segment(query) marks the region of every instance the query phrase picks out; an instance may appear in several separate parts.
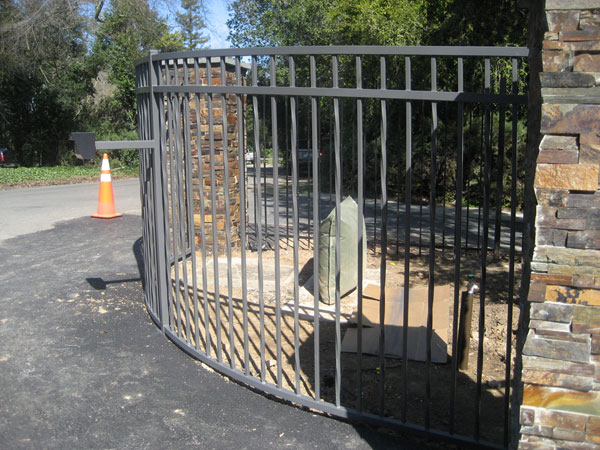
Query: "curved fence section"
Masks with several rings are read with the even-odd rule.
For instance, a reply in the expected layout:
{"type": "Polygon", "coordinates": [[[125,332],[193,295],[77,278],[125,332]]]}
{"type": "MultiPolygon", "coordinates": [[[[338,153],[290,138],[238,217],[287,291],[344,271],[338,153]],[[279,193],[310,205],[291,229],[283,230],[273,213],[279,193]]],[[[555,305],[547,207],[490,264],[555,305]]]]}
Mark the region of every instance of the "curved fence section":
{"type": "Polygon", "coordinates": [[[521,245],[522,164],[527,100],[523,64],[528,50],[520,48],[413,47],[297,47],[272,49],[210,50],[149,55],[136,63],[140,139],[155,141],[154,148],[140,152],[145,302],[154,321],[179,347],[222,373],[269,394],[340,417],[411,429],[449,439],[494,446],[508,446],[514,338],[518,313],[515,301],[521,245]]]}

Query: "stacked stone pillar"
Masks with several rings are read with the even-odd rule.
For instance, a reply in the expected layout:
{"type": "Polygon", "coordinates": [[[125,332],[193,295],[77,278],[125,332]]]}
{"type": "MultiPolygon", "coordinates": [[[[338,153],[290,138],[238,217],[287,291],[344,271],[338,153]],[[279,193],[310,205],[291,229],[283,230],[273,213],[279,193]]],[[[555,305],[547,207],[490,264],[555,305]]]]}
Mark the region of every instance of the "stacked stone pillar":
{"type": "Polygon", "coordinates": [[[542,48],[543,71],[540,75],[542,100],[541,113],[541,140],[535,173],[534,189],[537,200],[536,234],[528,299],[524,307],[529,309],[529,329],[522,353],[523,398],[520,413],[520,448],[598,448],[600,444],[600,194],[599,190],[600,140],[600,0],[545,0],[545,15],[547,26],[542,48]]]}

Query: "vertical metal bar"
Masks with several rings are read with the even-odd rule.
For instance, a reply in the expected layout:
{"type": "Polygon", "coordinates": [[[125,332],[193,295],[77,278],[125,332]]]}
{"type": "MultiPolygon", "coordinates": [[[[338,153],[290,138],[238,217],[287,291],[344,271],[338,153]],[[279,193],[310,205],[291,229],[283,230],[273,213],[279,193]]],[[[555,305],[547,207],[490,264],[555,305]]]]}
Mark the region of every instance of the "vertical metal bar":
{"type": "Polygon", "coordinates": [[[422,254],[422,240],[423,218],[423,187],[425,179],[425,110],[425,103],[423,100],[421,103],[421,133],[420,131],[421,162],[420,166],[421,170],[420,176],[419,197],[419,238],[418,242],[419,252],[419,256],[423,255],[422,254]]]}
{"type": "MultiPolygon", "coordinates": [[[[263,137],[262,141],[263,145],[263,149],[265,154],[262,159],[263,169],[263,187],[264,203],[265,237],[265,241],[268,242],[269,233],[268,226],[268,216],[267,205],[268,201],[266,165],[267,156],[266,147],[267,143],[266,136],[266,100],[265,96],[261,96],[262,104],[262,131],[263,137]]],[[[262,151],[261,154],[262,157],[262,151]]]]}
{"type": "MultiPolygon", "coordinates": [[[[482,109],[481,115],[480,126],[480,160],[479,181],[479,185],[483,195],[483,172],[484,150],[484,121],[485,113],[482,109]]],[[[483,199],[482,200],[478,202],[478,221],[477,240],[478,250],[481,251],[484,247],[481,241],[481,211],[483,199]]]]}
{"type": "MultiPolygon", "coordinates": [[[[470,184],[472,172],[472,163],[469,172],[467,173],[466,194],[466,210],[465,243],[465,256],[468,250],[469,244],[469,236],[470,214],[470,204],[471,200],[470,193],[470,184]]],[[[469,122],[468,129],[472,137],[472,115],[473,111],[472,106],[469,111],[469,122]]],[[[470,142],[472,142],[472,138],[471,136],[470,142]]],[[[468,146],[471,147],[471,145],[468,146]]]]}
{"type": "MultiPolygon", "coordinates": [[[[290,97],[291,129],[291,147],[292,169],[292,200],[293,222],[293,250],[294,292],[294,348],[295,388],[296,394],[300,394],[300,357],[299,334],[299,239],[298,235],[299,223],[298,198],[298,173],[297,150],[297,97],[290,97]]],[[[293,56],[289,56],[289,65],[290,87],[295,87],[295,62],[293,56]]]]}
{"type": "MultiPolygon", "coordinates": [[[[488,244],[489,222],[490,172],[491,142],[491,116],[490,105],[486,104],[485,108],[486,112],[485,119],[485,137],[484,168],[483,227],[483,240],[481,252],[481,267],[480,296],[479,307],[480,305],[479,319],[477,371],[477,381],[475,403],[475,412],[476,410],[474,436],[475,440],[479,440],[480,436],[481,408],[483,359],[485,328],[485,304],[487,273],[487,250],[488,244]]],[[[485,64],[485,92],[490,92],[490,60],[486,57],[485,64]]]]}
{"type": "MultiPolygon", "coordinates": [[[[518,152],[518,106],[513,103],[512,114],[512,142],[511,165],[511,207],[510,230],[509,267],[508,292],[507,329],[505,368],[504,416],[504,447],[508,448],[510,441],[510,400],[512,348],[513,307],[514,299],[515,268],[516,222],[517,192],[517,180],[518,174],[517,170],[518,152]]],[[[518,94],[518,63],[515,57],[512,60],[512,95],[518,94]]]]}
{"type": "MultiPolygon", "coordinates": [[[[408,334],[409,300],[410,266],[411,246],[411,204],[412,182],[411,178],[412,174],[412,102],[406,101],[406,150],[405,181],[406,185],[405,200],[405,251],[403,303],[403,341],[402,358],[403,362],[402,367],[402,390],[401,421],[406,423],[407,411],[408,385],[408,334]]],[[[411,91],[411,57],[405,57],[405,82],[407,91],[411,91]]]]}
{"type": "MultiPolygon", "coordinates": [[[[169,140],[169,153],[170,159],[169,163],[171,199],[171,219],[170,223],[172,230],[173,259],[175,280],[172,287],[173,291],[173,297],[175,304],[173,307],[173,314],[177,316],[174,321],[177,325],[177,334],[181,339],[181,312],[179,294],[179,254],[177,233],[178,225],[177,218],[178,216],[177,211],[176,191],[177,189],[174,171],[176,171],[176,128],[175,123],[176,121],[173,103],[175,96],[171,95],[168,100],[169,140]]],[[[177,76],[177,69],[174,65],[174,78],[176,84],[177,76]]]]}
{"type": "MultiPolygon", "coordinates": [[[[176,161],[177,183],[177,202],[179,217],[178,216],[179,230],[179,237],[181,249],[181,255],[183,290],[183,294],[181,298],[184,302],[184,306],[182,305],[185,321],[185,340],[189,346],[191,342],[190,333],[190,326],[191,318],[189,308],[190,304],[189,299],[189,290],[187,272],[187,248],[185,236],[186,217],[184,198],[184,185],[185,179],[183,157],[184,148],[183,147],[183,132],[182,127],[185,119],[181,117],[182,101],[182,95],[178,95],[176,112],[175,116],[176,120],[176,161]]],[[[178,282],[177,289],[181,289],[181,283],[178,282]]],[[[186,70],[184,65],[180,70],[186,70]]]]}
{"type": "MultiPolygon", "coordinates": [[[[380,416],[384,416],[385,401],[385,326],[386,288],[387,244],[387,104],[386,100],[380,100],[381,116],[380,130],[381,146],[380,172],[381,182],[381,203],[382,207],[381,216],[381,236],[380,240],[381,250],[380,273],[380,284],[379,321],[380,325],[379,340],[379,365],[380,369],[379,386],[379,412],[380,416]]],[[[385,90],[387,86],[386,59],[384,55],[380,59],[380,67],[381,89],[385,90]]]]}
{"type": "MultiPolygon", "coordinates": [[[[318,98],[311,95],[312,140],[312,167],[313,177],[312,181],[313,205],[314,251],[313,261],[314,297],[314,341],[315,399],[320,400],[320,345],[319,322],[320,318],[319,307],[319,190],[318,192],[319,180],[318,164],[319,158],[319,146],[318,123],[317,119],[318,111],[318,98]]],[[[316,75],[316,65],[315,58],[312,54],[310,57],[310,76],[311,88],[317,88],[316,75]]]]}
{"type": "MultiPolygon", "coordinates": [[[[497,259],[499,257],[501,242],[501,229],[503,190],[504,162],[505,146],[505,134],[506,106],[500,103],[499,108],[498,137],[498,155],[496,167],[497,173],[497,180],[495,204],[496,202],[495,217],[494,242],[494,255],[497,259]]],[[[503,75],[500,81],[500,95],[506,94],[506,81],[503,75]]]]}
{"type": "Polygon", "coordinates": [[[285,141],[284,160],[286,161],[285,170],[285,175],[286,185],[285,189],[286,207],[286,247],[289,247],[290,232],[289,225],[290,212],[289,209],[289,166],[290,148],[288,139],[290,135],[289,132],[288,99],[287,95],[284,100],[285,122],[285,141]]]}
{"type": "MultiPolygon", "coordinates": [[[[464,106],[462,102],[458,102],[457,107],[457,130],[456,181],[454,239],[454,259],[455,263],[454,274],[454,298],[453,311],[452,344],[452,382],[450,392],[450,417],[449,422],[450,434],[454,433],[455,406],[456,400],[456,388],[458,357],[457,356],[458,319],[460,291],[460,281],[462,226],[462,207],[463,185],[463,157],[464,149],[463,122],[464,106]]],[[[458,57],[458,92],[464,92],[463,58],[458,57]]]]}
{"type": "MultiPolygon", "coordinates": [[[[426,391],[425,414],[424,421],[426,430],[430,428],[431,392],[431,370],[432,348],[433,326],[433,309],[435,282],[435,241],[436,231],[435,227],[436,209],[436,185],[437,163],[436,159],[438,126],[437,107],[437,102],[431,102],[432,114],[431,145],[430,188],[430,228],[428,289],[427,330],[426,359],[426,391]]],[[[437,62],[436,58],[431,58],[431,91],[437,92],[437,62]]]]}
{"type": "MultiPolygon", "coordinates": [[[[336,235],[335,244],[335,345],[335,362],[336,366],[335,383],[335,403],[338,408],[341,403],[341,354],[340,303],[340,267],[341,263],[340,242],[341,222],[342,218],[340,205],[342,192],[341,177],[340,140],[339,141],[340,131],[339,98],[334,98],[335,142],[334,141],[335,163],[335,231],[336,235]]],[[[334,88],[339,88],[338,63],[337,55],[332,57],[333,85],[334,88]]]]}
{"type": "Polygon", "coordinates": [[[168,321],[168,305],[167,272],[168,262],[165,242],[166,230],[164,227],[165,216],[164,211],[164,196],[167,190],[163,188],[162,168],[163,155],[165,147],[161,140],[161,125],[160,116],[159,107],[162,103],[160,94],[154,94],[154,86],[158,85],[158,77],[152,60],[154,52],[150,51],[149,56],[148,70],[150,71],[150,78],[149,82],[151,107],[150,114],[152,126],[152,137],[154,141],[154,148],[152,153],[153,181],[154,196],[153,196],[155,215],[155,222],[157,226],[155,241],[157,257],[157,288],[158,300],[160,303],[160,314],[161,326],[164,334],[165,325],[168,321]]]}
{"type": "MultiPolygon", "coordinates": [[[[274,209],[273,213],[274,231],[275,274],[276,326],[276,348],[277,370],[277,387],[282,388],[282,357],[281,312],[280,278],[279,219],[279,164],[277,106],[276,97],[271,96],[271,117],[272,137],[273,171],[273,191],[274,209]]],[[[270,62],[270,69],[271,87],[276,87],[276,70],[275,57],[271,55],[270,62]]]]}
{"type": "MultiPolygon", "coordinates": [[[[363,140],[363,100],[358,97],[356,101],[357,121],[356,125],[357,133],[357,177],[358,213],[357,222],[358,246],[357,251],[358,255],[357,260],[357,325],[357,403],[356,408],[360,413],[362,410],[362,338],[363,316],[363,297],[362,293],[363,275],[363,249],[365,236],[363,234],[364,189],[363,182],[364,161],[363,140]]],[[[356,90],[362,89],[362,61],[360,56],[356,56],[356,90]]]]}
{"type": "MultiPolygon", "coordinates": [[[[233,314],[233,295],[232,290],[233,286],[232,267],[231,222],[229,171],[229,155],[228,134],[227,105],[227,98],[225,94],[221,94],[222,123],[222,141],[223,161],[224,183],[225,207],[225,220],[227,263],[228,299],[228,315],[230,354],[230,367],[235,369],[235,348],[233,314]]],[[[226,73],[226,62],[224,57],[220,57],[220,74],[221,86],[227,86],[226,73]]]]}
{"type": "MultiPolygon", "coordinates": [[[[246,206],[246,190],[245,151],[246,147],[244,130],[245,118],[245,114],[242,101],[242,96],[236,95],[238,138],[239,172],[240,194],[240,244],[242,277],[243,329],[244,363],[244,371],[246,376],[250,376],[249,349],[248,322],[248,302],[247,279],[246,256],[246,245],[247,241],[246,220],[247,215],[246,206]]],[[[241,61],[241,57],[237,57],[235,60],[236,82],[237,86],[242,86],[241,61]]]]}
{"type": "MultiPolygon", "coordinates": [[[[265,382],[266,369],[265,354],[265,338],[264,315],[263,269],[262,252],[262,216],[261,205],[262,199],[260,181],[261,177],[260,156],[260,141],[258,97],[253,95],[254,133],[255,157],[255,179],[258,184],[256,191],[257,236],[258,275],[259,281],[259,305],[260,327],[260,337],[261,381],[265,382]]],[[[257,62],[257,58],[254,54],[252,57],[252,84],[254,87],[258,86],[257,62]]]]}
{"type": "MultiPolygon", "coordinates": [[[[152,164],[154,168],[154,179],[155,205],[158,229],[156,241],[158,256],[158,293],[160,297],[160,318],[163,335],[170,324],[169,314],[171,302],[171,290],[168,285],[171,278],[170,272],[168,240],[169,232],[168,196],[166,127],[165,108],[166,94],[155,94],[153,108],[154,116],[152,120],[154,129],[154,140],[158,142],[153,155],[152,164]]],[[[162,80],[162,74],[159,78],[153,70],[153,78],[157,86],[162,80]]],[[[160,72],[160,66],[157,62],[158,75],[160,72]]]]}
{"type": "MultiPolygon", "coordinates": [[[[199,323],[197,285],[197,268],[196,253],[194,216],[193,193],[193,182],[191,140],[191,127],[190,94],[186,94],[184,101],[184,119],[185,123],[184,127],[185,137],[186,190],[188,229],[188,238],[190,246],[192,273],[192,279],[194,318],[194,338],[196,350],[200,350],[199,341],[199,323]]],[[[189,69],[186,64],[185,68],[187,81],[187,74],[189,69]]]]}
{"type": "MultiPolygon", "coordinates": [[[[213,95],[210,91],[207,96],[208,106],[209,146],[210,172],[211,200],[212,228],[213,260],[214,300],[216,315],[216,327],[217,355],[218,361],[222,363],[221,308],[220,293],[219,270],[218,264],[219,254],[219,249],[217,225],[217,215],[216,210],[217,206],[216,195],[215,164],[214,120],[213,101],[213,95]]],[[[207,86],[212,88],[212,74],[211,57],[206,57],[207,86]]]]}
{"type": "MultiPolygon", "coordinates": [[[[161,201],[157,208],[157,210],[162,212],[161,237],[158,241],[163,259],[163,269],[161,272],[164,278],[164,289],[166,293],[161,302],[161,310],[162,330],[164,335],[167,328],[171,329],[172,310],[173,298],[172,290],[169,285],[171,281],[170,268],[170,254],[169,250],[170,230],[170,224],[168,211],[169,207],[169,197],[168,188],[169,180],[167,172],[167,140],[166,136],[167,130],[170,130],[168,112],[168,96],[162,93],[157,100],[159,104],[160,142],[160,151],[155,160],[160,170],[160,188],[161,201]]],[[[165,70],[168,74],[168,67],[165,63],[165,70]]],[[[163,79],[162,74],[159,79],[163,79]]],[[[158,69],[160,72],[160,65],[158,69]]]]}
{"type": "MultiPolygon", "coordinates": [[[[205,216],[206,212],[204,186],[204,170],[203,166],[204,162],[201,139],[202,135],[201,126],[201,107],[202,97],[196,93],[196,103],[195,107],[196,119],[196,129],[198,153],[197,152],[198,164],[199,198],[200,206],[200,232],[202,263],[202,281],[203,293],[202,297],[204,309],[205,352],[210,357],[212,352],[211,351],[210,317],[208,296],[207,275],[207,262],[206,257],[207,253],[206,244],[206,233],[205,216]]],[[[200,85],[199,66],[198,59],[194,59],[194,68],[196,83],[200,85]]]]}
{"type": "Polygon", "coordinates": [[[445,252],[446,246],[446,218],[447,214],[446,207],[446,195],[447,173],[448,144],[448,138],[444,139],[445,133],[442,136],[442,153],[443,159],[442,192],[442,254],[446,253],[445,252]],[[444,145],[444,140],[446,141],[444,145]]]}

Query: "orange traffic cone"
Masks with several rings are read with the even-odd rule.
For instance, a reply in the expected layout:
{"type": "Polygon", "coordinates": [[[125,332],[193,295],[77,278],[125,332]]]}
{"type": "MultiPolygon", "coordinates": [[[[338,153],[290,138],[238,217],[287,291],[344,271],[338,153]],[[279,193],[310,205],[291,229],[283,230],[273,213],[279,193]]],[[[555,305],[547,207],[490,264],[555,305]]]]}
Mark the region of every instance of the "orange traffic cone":
{"type": "Polygon", "coordinates": [[[104,153],[101,168],[100,186],[97,213],[92,215],[92,217],[109,219],[122,216],[122,213],[116,213],[111,177],[109,162],[107,153],[104,153]]]}

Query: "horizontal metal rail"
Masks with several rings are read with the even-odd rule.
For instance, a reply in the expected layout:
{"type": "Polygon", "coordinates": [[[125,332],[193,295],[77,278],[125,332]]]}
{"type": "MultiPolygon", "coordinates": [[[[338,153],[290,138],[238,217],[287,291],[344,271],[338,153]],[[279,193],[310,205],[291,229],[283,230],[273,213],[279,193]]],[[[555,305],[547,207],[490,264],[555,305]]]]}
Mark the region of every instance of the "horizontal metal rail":
{"type": "MultiPolygon", "coordinates": [[[[527,104],[527,96],[523,95],[484,93],[454,92],[380,89],[329,88],[325,87],[278,87],[244,86],[195,86],[191,85],[185,86],[160,85],[152,87],[155,93],[198,94],[223,94],[275,96],[304,96],[334,98],[352,98],[400,100],[445,102],[516,104],[527,104]]],[[[143,87],[136,90],[136,94],[145,94],[150,92],[151,87],[143,87]]]]}
{"type": "MultiPolygon", "coordinates": [[[[521,47],[457,46],[392,46],[295,46],[293,47],[261,47],[238,49],[209,49],[180,52],[169,52],[151,56],[153,61],[178,59],[183,58],[220,57],[269,56],[342,55],[383,55],[414,56],[487,57],[515,57],[524,58],[529,56],[529,49],[521,47]]],[[[136,60],[136,65],[148,61],[147,57],[136,60]]]]}

